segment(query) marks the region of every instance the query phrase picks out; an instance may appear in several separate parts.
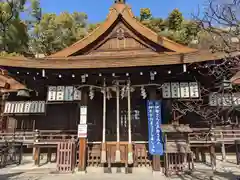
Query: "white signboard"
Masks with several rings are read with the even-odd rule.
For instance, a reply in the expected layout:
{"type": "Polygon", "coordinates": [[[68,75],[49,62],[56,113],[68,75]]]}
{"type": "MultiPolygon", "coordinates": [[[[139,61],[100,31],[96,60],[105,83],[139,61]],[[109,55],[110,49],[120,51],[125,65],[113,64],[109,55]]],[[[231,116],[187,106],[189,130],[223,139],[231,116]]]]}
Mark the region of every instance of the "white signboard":
{"type": "Polygon", "coordinates": [[[193,98],[198,98],[199,96],[199,90],[198,83],[196,82],[190,82],[189,85],[190,93],[190,97],[193,98]]]}
{"type": "Polygon", "coordinates": [[[47,100],[50,101],[55,101],[56,100],[56,96],[57,88],[56,86],[49,86],[48,89],[48,96],[47,100]]]}
{"type": "Polygon", "coordinates": [[[80,109],[80,124],[86,124],[87,122],[87,106],[81,106],[80,109]]]}
{"type": "Polygon", "coordinates": [[[180,88],[181,98],[189,98],[189,84],[186,82],[181,82],[180,84],[180,88]]]}
{"type": "Polygon", "coordinates": [[[170,83],[164,83],[162,86],[162,94],[163,98],[171,98],[171,87],[170,83]]]}
{"type": "Polygon", "coordinates": [[[64,86],[57,86],[56,100],[59,101],[63,101],[64,99],[64,86]]]}
{"type": "Polygon", "coordinates": [[[66,86],[65,89],[64,96],[64,100],[67,101],[73,101],[73,86],[66,86]]]}
{"type": "Polygon", "coordinates": [[[180,98],[180,92],[179,83],[178,82],[174,83],[176,82],[172,82],[171,85],[171,92],[172,98],[180,98]]]}
{"type": "Polygon", "coordinates": [[[4,113],[7,113],[5,114],[10,113],[11,107],[11,103],[10,102],[6,102],[5,105],[4,113]]]}
{"type": "Polygon", "coordinates": [[[79,124],[78,127],[78,138],[86,138],[87,136],[87,124],[79,124]]]}
{"type": "Polygon", "coordinates": [[[8,113],[14,113],[15,109],[15,102],[12,102],[11,105],[10,112],[8,113]]]}

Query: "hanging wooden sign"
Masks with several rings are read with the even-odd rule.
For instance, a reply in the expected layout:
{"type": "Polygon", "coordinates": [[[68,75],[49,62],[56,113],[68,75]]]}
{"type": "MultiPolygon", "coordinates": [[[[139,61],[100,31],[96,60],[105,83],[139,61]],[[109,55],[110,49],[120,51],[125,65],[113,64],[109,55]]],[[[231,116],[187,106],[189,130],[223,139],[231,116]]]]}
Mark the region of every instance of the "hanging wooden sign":
{"type": "Polygon", "coordinates": [[[23,113],[24,111],[24,107],[25,103],[23,102],[19,102],[20,106],[19,111],[19,113],[23,113]]]}
{"type": "Polygon", "coordinates": [[[31,102],[29,101],[28,100],[25,104],[23,113],[30,113],[31,102]]]}
{"type": "Polygon", "coordinates": [[[45,102],[43,101],[39,101],[38,107],[38,111],[36,112],[41,113],[45,113],[45,102]]]}
{"type": "Polygon", "coordinates": [[[15,104],[15,108],[14,113],[19,113],[20,111],[20,102],[16,102],[15,104]]]}
{"type": "Polygon", "coordinates": [[[180,84],[180,88],[181,98],[189,98],[189,83],[185,82],[181,82],[180,84]]]}
{"type": "Polygon", "coordinates": [[[189,85],[190,93],[190,97],[193,98],[198,98],[199,96],[199,87],[197,82],[190,82],[189,85]]]}
{"type": "Polygon", "coordinates": [[[6,114],[10,113],[11,109],[11,103],[10,102],[6,102],[5,104],[4,113],[6,114]]]}
{"type": "Polygon", "coordinates": [[[177,82],[172,82],[171,85],[171,94],[172,98],[180,98],[180,92],[179,83],[177,82]]]}
{"type": "Polygon", "coordinates": [[[164,83],[162,86],[162,94],[163,98],[171,98],[171,84],[169,83],[164,83]]]}
{"type": "Polygon", "coordinates": [[[64,99],[64,86],[57,86],[56,100],[57,101],[63,101],[64,99]]]}
{"type": "Polygon", "coordinates": [[[45,113],[45,101],[20,101],[18,102],[7,102],[5,103],[4,114],[30,114],[45,113]]]}
{"type": "Polygon", "coordinates": [[[67,101],[73,101],[73,86],[66,86],[65,89],[64,96],[64,100],[67,101]]]}
{"type": "Polygon", "coordinates": [[[14,113],[15,109],[15,106],[16,102],[12,102],[11,105],[10,112],[8,113],[12,113],[10,114],[14,113]]]}
{"type": "Polygon", "coordinates": [[[49,86],[48,89],[48,96],[47,100],[50,101],[55,101],[56,100],[56,96],[57,88],[56,86],[49,86]]]}

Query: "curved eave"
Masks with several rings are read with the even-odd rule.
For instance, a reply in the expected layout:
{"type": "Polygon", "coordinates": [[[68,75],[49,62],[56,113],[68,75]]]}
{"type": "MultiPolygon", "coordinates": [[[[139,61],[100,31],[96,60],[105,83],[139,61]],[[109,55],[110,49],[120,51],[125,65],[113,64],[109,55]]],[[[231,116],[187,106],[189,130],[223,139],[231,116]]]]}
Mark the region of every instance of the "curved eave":
{"type": "Polygon", "coordinates": [[[163,65],[186,64],[200,62],[216,60],[224,58],[227,55],[224,53],[217,53],[211,54],[213,53],[199,52],[195,52],[191,53],[187,53],[185,54],[179,53],[152,55],[136,55],[116,56],[118,55],[112,56],[83,56],[63,58],[54,58],[34,59],[30,59],[26,58],[22,59],[0,58],[0,66],[11,67],[27,68],[42,69],[83,69],[106,68],[110,68],[131,67],[135,67],[154,66],[163,65]]]}
{"type": "Polygon", "coordinates": [[[16,92],[21,89],[27,89],[26,86],[21,83],[12,77],[8,75],[2,74],[0,74],[0,92],[16,92]]]}
{"type": "Polygon", "coordinates": [[[125,21],[125,22],[129,24],[132,28],[146,38],[153,42],[173,51],[181,53],[195,52],[196,50],[182,45],[172,41],[164,37],[159,36],[158,34],[154,32],[150,29],[143,25],[135,19],[132,12],[131,11],[130,7],[124,4],[115,4],[110,10],[110,12],[103,24],[102,24],[91,33],[84,38],[80,40],[72,45],[56,53],[49,56],[49,57],[53,58],[60,57],[68,57],[86,47],[95,41],[103,35],[117,20],[120,14],[125,21]]]}

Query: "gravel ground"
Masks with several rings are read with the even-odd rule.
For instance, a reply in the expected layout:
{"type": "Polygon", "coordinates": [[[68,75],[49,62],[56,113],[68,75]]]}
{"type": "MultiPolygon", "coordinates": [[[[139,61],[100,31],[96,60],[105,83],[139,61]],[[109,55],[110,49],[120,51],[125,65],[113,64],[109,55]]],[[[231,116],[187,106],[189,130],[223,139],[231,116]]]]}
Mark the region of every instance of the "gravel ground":
{"type": "Polygon", "coordinates": [[[214,180],[237,180],[237,177],[240,177],[240,169],[238,165],[237,167],[235,160],[235,156],[232,157],[228,157],[226,162],[217,161],[217,171],[213,174],[210,167],[205,164],[197,163],[195,167],[196,170],[190,175],[174,176],[176,177],[167,178],[160,174],[155,174],[149,173],[150,171],[143,170],[143,171],[139,170],[132,174],[123,174],[125,173],[117,174],[116,173],[110,174],[103,174],[101,170],[94,171],[92,168],[90,173],[84,174],[77,173],[71,174],[58,174],[54,173],[56,164],[47,164],[40,166],[42,167],[37,167],[33,166],[32,161],[28,160],[23,163],[23,165],[17,166],[10,166],[6,168],[0,169],[0,180],[104,180],[141,180],[152,179],[165,180],[169,179],[178,180],[208,180],[212,175],[214,180]]]}

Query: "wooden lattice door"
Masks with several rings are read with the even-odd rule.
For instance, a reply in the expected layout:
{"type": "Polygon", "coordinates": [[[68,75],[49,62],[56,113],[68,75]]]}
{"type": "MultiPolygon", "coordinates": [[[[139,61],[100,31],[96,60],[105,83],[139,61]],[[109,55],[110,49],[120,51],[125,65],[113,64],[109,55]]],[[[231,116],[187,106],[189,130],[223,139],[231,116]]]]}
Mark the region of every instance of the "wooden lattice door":
{"type": "Polygon", "coordinates": [[[76,153],[75,142],[69,141],[71,142],[61,142],[58,144],[57,151],[57,171],[62,173],[73,172],[75,165],[75,155],[76,153]]]}

